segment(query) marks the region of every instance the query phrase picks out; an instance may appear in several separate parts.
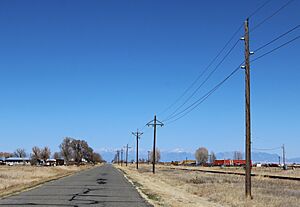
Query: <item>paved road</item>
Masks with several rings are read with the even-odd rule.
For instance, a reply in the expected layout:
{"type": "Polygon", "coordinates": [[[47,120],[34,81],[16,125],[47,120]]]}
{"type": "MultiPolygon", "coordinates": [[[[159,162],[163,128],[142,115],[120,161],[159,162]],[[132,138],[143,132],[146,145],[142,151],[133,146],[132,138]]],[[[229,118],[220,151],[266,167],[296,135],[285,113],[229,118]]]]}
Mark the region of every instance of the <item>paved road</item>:
{"type": "Polygon", "coordinates": [[[75,207],[84,206],[115,207],[113,206],[122,207],[149,207],[150,205],[145,202],[134,188],[123,176],[117,169],[110,165],[102,166],[78,173],[74,175],[50,182],[32,190],[0,200],[0,206],[70,206],[75,207]]]}

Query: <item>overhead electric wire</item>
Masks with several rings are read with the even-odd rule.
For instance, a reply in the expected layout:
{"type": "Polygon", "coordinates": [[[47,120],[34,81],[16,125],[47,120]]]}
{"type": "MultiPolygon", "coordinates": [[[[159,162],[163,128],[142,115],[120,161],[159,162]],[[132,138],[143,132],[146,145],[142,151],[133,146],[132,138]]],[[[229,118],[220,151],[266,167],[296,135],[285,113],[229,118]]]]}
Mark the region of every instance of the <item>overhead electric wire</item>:
{"type": "Polygon", "coordinates": [[[295,0],[289,0],[287,3],[282,6],[277,10],[269,16],[264,19],[253,27],[251,27],[253,28],[249,31],[252,32],[255,30],[263,24],[273,17],[281,11],[291,3],[295,0]]]}
{"type": "Polygon", "coordinates": [[[258,61],[256,60],[260,59],[265,56],[285,46],[295,41],[300,38],[300,35],[290,40],[289,41],[284,43],[285,44],[282,44],[279,46],[261,55],[251,61],[251,62],[258,61]]]}
{"type": "MultiPolygon", "coordinates": [[[[240,66],[236,68],[233,72],[222,81],[203,96],[192,104],[180,112],[176,114],[175,113],[179,110],[175,109],[177,110],[167,119],[163,121],[167,121],[172,119],[176,117],[178,117],[174,120],[168,122],[168,125],[169,124],[178,120],[185,116],[192,111],[197,107],[203,102],[219,88],[232,76],[237,72],[242,64],[240,66]],[[181,115],[179,114],[184,114],[179,117],[176,116],[181,115]]],[[[199,80],[211,66],[217,59],[240,30],[242,26],[242,24],[226,43],[225,45],[216,56],[212,60],[209,64],[200,75],[198,75],[194,82],[183,92],[183,94],[164,110],[158,114],[163,114],[177,104],[191,89],[199,80]]],[[[251,32],[255,30],[277,14],[295,0],[290,0],[269,16],[264,19],[259,23],[253,27],[250,31],[251,32]]],[[[257,60],[271,53],[292,42],[300,38],[300,36],[297,36],[297,37],[275,48],[268,52],[267,52],[251,61],[252,62],[257,60]]],[[[261,50],[263,48],[271,44],[292,31],[299,27],[299,25],[294,28],[280,36],[276,38],[270,42],[262,46],[255,51],[257,51],[261,50]]],[[[257,13],[271,1],[272,0],[268,0],[258,8],[252,13],[248,16],[248,18],[253,16],[257,13]]],[[[199,90],[200,89],[196,89],[196,92],[194,92],[192,96],[199,90]]],[[[188,99],[179,109],[190,99],[189,97],[188,99]]]]}
{"type": "Polygon", "coordinates": [[[260,10],[268,4],[271,0],[268,0],[266,1],[259,7],[253,12],[247,17],[250,18],[260,11],[260,10]]]}
{"type": "Polygon", "coordinates": [[[265,44],[254,50],[255,53],[260,50],[273,43],[285,36],[295,30],[299,28],[300,26],[300,24],[298,25],[286,32],[277,37],[269,42],[265,44]]]}
{"type": "MultiPolygon", "coordinates": [[[[170,105],[164,110],[158,114],[160,114],[160,115],[164,113],[170,109],[174,106],[185,96],[187,92],[191,90],[191,89],[199,80],[211,66],[221,54],[232,40],[237,34],[240,30],[242,28],[243,24],[241,24],[224,46],[217,55],[202,72],[188,88],[184,91],[182,95],[181,95],[170,105]]],[[[171,116],[173,115],[189,101],[202,86],[208,79],[207,79],[191,94],[183,104],[176,108],[175,111],[166,118],[164,119],[168,119],[171,116]]],[[[272,0],[266,0],[263,4],[250,14],[248,17],[249,18],[255,15],[272,0]]],[[[224,60],[220,61],[223,62],[224,60]]],[[[210,76],[213,74],[209,75],[210,76]]]]}
{"type": "MultiPolygon", "coordinates": [[[[222,81],[203,96],[192,104],[180,112],[174,115],[167,120],[164,121],[173,120],[171,121],[167,122],[167,124],[173,123],[174,122],[182,118],[199,106],[202,103],[211,95],[232,76],[238,71],[240,67],[244,62],[242,62],[237,68],[222,81]],[[176,119],[172,120],[174,118],[176,119]],[[174,117],[178,117],[176,118],[174,117]]],[[[287,45],[300,38],[300,35],[291,40],[269,51],[254,59],[250,61],[251,63],[273,52],[287,45]]]]}
{"type": "Polygon", "coordinates": [[[182,118],[199,106],[202,103],[211,95],[219,88],[231,77],[239,70],[241,66],[244,62],[243,60],[243,62],[224,79],[209,91],[203,96],[190,105],[180,112],[174,115],[167,120],[164,121],[173,120],[168,122],[166,123],[169,124],[178,120],[182,118]],[[176,119],[172,120],[172,119],[176,117],[177,117],[176,119]]]}
{"type": "Polygon", "coordinates": [[[243,25],[242,23],[238,28],[233,34],[230,38],[225,44],[222,48],[217,54],[210,62],[205,68],[197,77],[189,87],[171,104],[165,109],[162,112],[158,113],[160,115],[164,113],[170,109],[178,103],[193,87],[206,72],[212,65],[222,53],[234,38],[238,33],[242,27],[243,25]]]}
{"type": "Polygon", "coordinates": [[[214,69],[214,70],[211,71],[206,78],[196,89],[180,106],[176,108],[174,112],[172,113],[166,118],[162,121],[168,120],[168,118],[173,116],[179,110],[196,94],[199,90],[209,79],[217,70],[224,61],[230,54],[236,46],[240,40],[238,39],[235,43],[226,54],[222,59],[216,66],[214,69]]]}

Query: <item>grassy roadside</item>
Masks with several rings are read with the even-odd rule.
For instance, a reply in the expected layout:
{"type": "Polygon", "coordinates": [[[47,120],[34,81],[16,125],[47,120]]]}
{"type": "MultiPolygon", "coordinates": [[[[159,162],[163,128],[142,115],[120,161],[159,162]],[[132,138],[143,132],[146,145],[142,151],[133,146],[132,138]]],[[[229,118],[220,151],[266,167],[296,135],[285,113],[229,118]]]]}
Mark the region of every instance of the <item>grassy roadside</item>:
{"type": "Polygon", "coordinates": [[[64,177],[72,175],[78,172],[92,168],[94,166],[79,166],[81,167],[73,166],[68,166],[46,167],[24,166],[0,166],[0,198],[2,199],[9,196],[25,191],[35,188],[45,183],[64,177]]]}
{"type": "Polygon", "coordinates": [[[126,179],[134,186],[142,197],[149,203],[154,206],[164,206],[161,197],[157,194],[155,193],[150,191],[150,190],[146,188],[140,183],[136,180],[131,177],[130,176],[124,169],[125,168],[120,167],[116,165],[114,165],[117,169],[121,171],[126,179]]]}
{"type": "MultiPolygon", "coordinates": [[[[208,173],[171,169],[165,166],[157,165],[157,173],[153,175],[149,166],[140,164],[138,172],[133,164],[126,167],[116,166],[121,169],[126,175],[146,196],[154,206],[191,207],[212,206],[229,206],[238,207],[242,206],[257,207],[263,207],[267,206],[274,207],[284,207],[282,206],[296,207],[300,206],[300,181],[270,179],[259,176],[252,178],[252,190],[253,200],[246,200],[244,193],[244,177],[235,175],[208,173]]],[[[282,173],[278,171],[277,173],[282,173]]]]}
{"type": "Polygon", "coordinates": [[[209,201],[205,198],[198,196],[186,191],[185,189],[179,186],[174,185],[178,181],[174,180],[170,183],[169,183],[162,179],[162,174],[158,173],[154,175],[152,173],[147,167],[149,168],[149,166],[143,166],[142,164],[138,171],[136,171],[135,167],[130,165],[127,167],[114,166],[123,172],[125,177],[135,186],[140,193],[148,202],[154,206],[161,206],[168,207],[166,206],[179,207],[187,207],[185,206],[194,207],[219,207],[222,205],[209,201]]]}

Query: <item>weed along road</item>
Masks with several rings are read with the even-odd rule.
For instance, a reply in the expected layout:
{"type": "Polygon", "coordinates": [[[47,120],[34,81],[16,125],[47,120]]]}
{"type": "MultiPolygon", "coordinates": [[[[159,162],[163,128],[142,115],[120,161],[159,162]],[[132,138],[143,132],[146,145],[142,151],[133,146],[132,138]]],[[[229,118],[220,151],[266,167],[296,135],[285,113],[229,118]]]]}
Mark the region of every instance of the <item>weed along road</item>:
{"type": "Polygon", "coordinates": [[[0,201],[0,206],[70,206],[75,207],[79,206],[120,207],[143,207],[150,206],[139,194],[136,190],[124,177],[121,172],[120,172],[112,166],[107,164],[106,165],[81,172],[74,175],[50,182],[28,191],[2,199],[0,201]]]}

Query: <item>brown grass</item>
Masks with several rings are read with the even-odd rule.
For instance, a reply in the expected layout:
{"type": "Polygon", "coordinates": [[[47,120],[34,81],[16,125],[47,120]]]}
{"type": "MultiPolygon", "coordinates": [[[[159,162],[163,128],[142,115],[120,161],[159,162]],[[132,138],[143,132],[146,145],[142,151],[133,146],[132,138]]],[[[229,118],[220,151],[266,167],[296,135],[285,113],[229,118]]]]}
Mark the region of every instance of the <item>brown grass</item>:
{"type": "Polygon", "coordinates": [[[79,166],[81,167],[73,166],[66,166],[46,167],[24,166],[0,166],[0,197],[2,197],[33,187],[45,182],[52,180],[57,179],[64,176],[70,175],[74,173],[91,167],[92,166],[79,166]]]}
{"type": "MultiPolygon", "coordinates": [[[[272,175],[290,177],[296,177],[300,178],[300,168],[291,169],[287,170],[282,170],[282,168],[276,167],[253,167],[252,169],[252,173],[260,175],[272,175]]],[[[236,172],[243,173],[245,172],[243,168],[241,167],[227,167],[223,168],[219,167],[203,167],[197,166],[199,167],[178,166],[172,166],[172,168],[185,169],[197,169],[204,170],[221,171],[236,172]]]]}
{"type": "MultiPolygon", "coordinates": [[[[150,165],[140,165],[140,169],[137,173],[133,166],[125,167],[121,168],[133,181],[141,184],[140,189],[149,194],[155,195],[161,200],[157,201],[153,200],[151,202],[156,206],[172,206],[176,207],[191,206],[231,206],[238,207],[242,206],[257,207],[282,207],[286,206],[293,207],[300,206],[300,182],[298,181],[278,180],[260,177],[252,177],[252,190],[253,200],[249,201],[245,201],[244,190],[244,176],[206,173],[190,171],[174,170],[164,166],[158,166],[156,175],[152,175],[150,165]]],[[[286,171],[282,172],[276,171],[276,174],[290,174],[291,172],[286,171]]]]}

